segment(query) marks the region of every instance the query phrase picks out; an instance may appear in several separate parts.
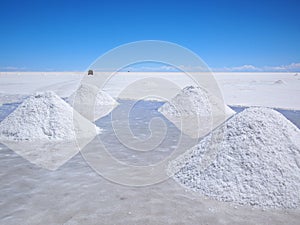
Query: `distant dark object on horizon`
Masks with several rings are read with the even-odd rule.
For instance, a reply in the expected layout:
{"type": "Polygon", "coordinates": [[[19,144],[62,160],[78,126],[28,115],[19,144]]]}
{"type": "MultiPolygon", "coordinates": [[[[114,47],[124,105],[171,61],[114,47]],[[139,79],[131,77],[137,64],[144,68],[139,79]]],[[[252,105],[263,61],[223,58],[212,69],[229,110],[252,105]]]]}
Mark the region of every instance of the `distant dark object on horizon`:
{"type": "Polygon", "coordinates": [[[93,75],[93,70],[88,70],[88,75],[93,75]]]}

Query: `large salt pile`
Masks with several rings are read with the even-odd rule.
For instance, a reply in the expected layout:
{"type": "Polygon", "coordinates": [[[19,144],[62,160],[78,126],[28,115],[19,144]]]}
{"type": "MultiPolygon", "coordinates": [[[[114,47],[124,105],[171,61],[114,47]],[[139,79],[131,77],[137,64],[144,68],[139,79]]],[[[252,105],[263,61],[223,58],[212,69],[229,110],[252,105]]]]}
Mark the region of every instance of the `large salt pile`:
{"type": "Polygon", "coordinates": [[[112,97],[105,92],[100,90],[99,89],[99,88],[91,84],[82,83],[79,87],[76,92],[71,95],[69,99],[70,103],[73,104],[74,108],[84,116],[91,121],[94,121],[110,113],[118,104],[112,97]]]}
{"type": "Polygon", "coordinates": [[[274,110],[265,108],[248,108],[227,121],[223,126],[219,127],[211,134],[202,139],[200,143],[178,158],[169,164],[169,171],[174,177],[174,179],[187,188],[195,191],[201,194],[218,200],[238,203],[244,205],[251,205],[260,207],[283,208],[294,208],[300,206],[300,130],[282,115],[274,110]],[[202,161],[210,146],[212,145],[211,140],[212,134],[217,132],[222,133],[224,130],[224,135],[216,155],[205,169],[201,167],[202,161]]]}
{"type": "Polygon", "coordinates": [[[101,130],[78,113],[68,104],[53,92],[45,92],[33,95],[24,100],[17,108],[0,123],[0,141],[25,158],[34,163],[47,168],[54,169],[62,164],[79,151],[76,145],[76,139],[80,149],[93,139],[101,130]],[[64,147],[60,148],[62,142],[64,147]],[[65,143],[70,143],[70,147],[65,143]]]}
{"type": "Polygon", "coordinates": [[[176,96],[159,108],[159,112],[161,112],[165,117],[176,125],[180,129],[185,133],[193,137],[200,137],[205,135],[218,125],[224,122],[228,118],[234,114],[235,112],[225,105],[221,100],[210,94],[204,89],[200,87],[188,86],[181,90],[176,96]]]}

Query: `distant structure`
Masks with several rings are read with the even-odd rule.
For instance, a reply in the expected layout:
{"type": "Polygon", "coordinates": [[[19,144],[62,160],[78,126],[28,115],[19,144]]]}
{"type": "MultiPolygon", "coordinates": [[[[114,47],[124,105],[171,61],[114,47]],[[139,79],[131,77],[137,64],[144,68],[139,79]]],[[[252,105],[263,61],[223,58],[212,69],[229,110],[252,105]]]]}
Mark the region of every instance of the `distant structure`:
{"type": "Polygon", "coordinates": [[[93,70],[88,70],[88,75],[94,75],[93,70]]]}

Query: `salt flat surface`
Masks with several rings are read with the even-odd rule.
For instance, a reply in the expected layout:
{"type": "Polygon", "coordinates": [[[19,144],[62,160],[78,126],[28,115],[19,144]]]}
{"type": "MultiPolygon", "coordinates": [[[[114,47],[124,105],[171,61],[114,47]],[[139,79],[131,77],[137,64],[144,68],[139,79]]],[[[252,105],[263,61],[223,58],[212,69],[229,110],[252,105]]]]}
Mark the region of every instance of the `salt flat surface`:
{"type": "MultiPolygon", "coordinates": [[[[207,199],[192,192],[188,191],[171,179],[161,183],[143,188],[126,187],[106,180],[89,167],[79,153],[56,171],[48,171],[29,162],[4,145],[0,145],[0,177],[1,183],[0,200],[0,224],[11,225],[20,224],[31,225],[44,223],[49,224],[173,224],[289,224],[298,225],[300,220],[300,209],[254,209],[248,206],[238,206],[223,202],[207,199]]],[[[237,74],[217,73],[216,79],[224,96],[225,104],[236,105],[261,105],[282,108],[300,109],[299,100],[295,97],[299,96],[299,76],[294,76],[294,73],[266,73],[262,74],[254,73],[237,74]]],[[[43,90],[52,90],[62,97],[68,97],[77,89],[83,76],[79,73],[6,73],[0,72],[0,103],[19,102],[32,93],[43,90]]],[[[158,161],[172,153],[176,147],[179,131],[175,126],[168,124],[171,129],[167,135],[168,139],[156,151],[143,153],[127,150],[113,135],[113,129],[104,122],[110,121],[107,116],[95,122],[103,129],[103,133],[98,136],[111,150],[113,155],[120,160],[137,166],[150,164],[158,161]]],[[[114,76],[103,89],[114,97],[118,97],[123,88],[142,77],[149,78],[149,73],[138,74],[134,73],[122,73],[120,77],[114,76]]],[[[131,125],[136,134],[145,139],[149,136],[148,122],[153,113],[148,114],[144,111],[149,106],[144,106],[132,115],[131,125]]],[[[140,91],[148,94],[155,91],[160,85],[147,79],[142,86],[144,90],[127,91],[125,97],[134,100],[136,91],[140,91]]],[[[166,76],[180,88],[194,84],[192,80],[178,74],[171,73],[166,76]]],[[[0,119],[4,118],[19,105],[15,104],[4,104],[0,109],[0,119]]],[[[178,92],[178,88],[173,88],[165,91],[168,97],[174,97],[178,92]]],[[[91,142],[89,147],[96,150],[99,146],[91,142]]],[[[150,76],[164,77],[167,73],[159,74],[155,73],[150,76]]],[[[32,146],[24,146],[24,149],[33,149],[32,146]]],[[[120,121],[122,125],[126,121],[120,121]]]]}
{"type": "MultiPolygon", "coordinates": [[[[0,224],[10,225],[21,224],[28,225],[51,224],[61,224],[74,225],[85,224],[89,225],[108,224],[154,224],[233,224],[239,225],[270,224],[279,225],[284,224],[299,225],[300,213],[299,209],[278,210],[270,209],[263,210],[244,206],[239,206],[224,202],[208,199],[186,190],[172,179],[153,185],[142,188],[128,187],[108,181],[89,167],[80,154],[78,154],[56,171],[50,171],[38,167],[19,156],[5,146],[0,144],[0,178],[1,182],[0,203],[0,224]]],[[[154,151],[145,152],[129,151],[114,137],[109,115],[95,122],[104,130],[99,136],[109,148],[112,154],[120,160],[138,166],[159,161],[173,151],[171,147],[176,146],[180,133],[176,127],[168,124],[169,131],[166,142],[154,151]]],[[[132,111],[129,118],[133,133],[141,137],[148,137],[150,133],[146,125],[153,116],[159,116],[157,109],[163,104],[156,102],[141,102],[132,111]]],[[[123,102],[114,110],[127,111],[122,109],[128,104],[123,102]]],[[[89,148],[98,148],[96,144],[90,143],[89,148]]]]}
{"type": "MultiPolygon", "coordinates": [[[[296,96],[300,96],[300,74],[294,73],[220,73],[215,73],[215,78],[223,94],[226,105],[257,106],[264,106],[289,109],[300,109],[300,102],[296,96]]],[[[27,95],[40,90],[50,90],[54,91],[62,97],[66,97],[72,94],[77,88],[81,79],[83,78],[83,73],[77,72],[54,72],[50,73],[42,72],[22,72],[18,73],[0,72],[0,103],[5,103],[5,95],[27,95]]],[[[134,72],[126,73],[122,72],[115,75],[108,81],[104,88],[107,93],[114,97],[119,96],[121,91],[130,84],[142,78],[153,77],[158,77],[171,81],[177,86],[181,88],[186,86],[195,84],[193,80],[182,74],[178,73],[140,73],[134,72]]],[[[146,80],[141,91],[146,93],[155,93],[156,88],[161,88],[159,84],[152,82],[146,80]]],[[[178,93],[178,88],[172,88],[167,90],[166,96],[173,97],[178,93]]],[[[134,99],[137,90],[126,93],[128,98],[134,99]]]]}
{"type": "Polygon", "coordinates": [[[251,106],[264,106],[276,108],[291,109],[300,109],[300,102],[298,96],[300,96],[300,74],[296,73],[216,73],[215,77],[218,82],[223,94],[226,104],[230,105],[251,106]]]}
{"type": "Polygon", "coordinates": [[[0,224],[11,225],[21,224],[26,225],[38,225],[42,224],[53,225],[61,224],[70,225],[94,225],[103,224],[107,225],[120,224],[154,225],[161,224],[219,224],[238,225],[243,224],[248,225],[265,224],[282,225],[280,224],[298,225],[300,217],[299,210],[268,210],[264,211],[247,207],[237,207],[229,204],[203,198],[185,190],[171,179],[162,183],[143,188],[128,187],[109,182],[94,172],[85,162],[79,154],[57,171],[51,172],[33,166],[17,155],[6,149],[0,151],[0,174],[1,182],[0,203],[0,224]],[[7,166],[14,164],[14,167],[7,166]]]}
{"type": "MultiPolygon", "coordinates": [[[[14,94],[21,94],[25,95],[32,94],[39,91],[55,91],[54,87],[55,88],[60,91],[62,95],[71,90],[75,91],[76,86],[76,82],[79,82],[82,78],[82,73],[76,72],[19,72],[21,73],[0,72],[0,87],[1,93],[14,94]]],[[[66,94],[66,95],[71,94],[71,92],[66,94]]]]}

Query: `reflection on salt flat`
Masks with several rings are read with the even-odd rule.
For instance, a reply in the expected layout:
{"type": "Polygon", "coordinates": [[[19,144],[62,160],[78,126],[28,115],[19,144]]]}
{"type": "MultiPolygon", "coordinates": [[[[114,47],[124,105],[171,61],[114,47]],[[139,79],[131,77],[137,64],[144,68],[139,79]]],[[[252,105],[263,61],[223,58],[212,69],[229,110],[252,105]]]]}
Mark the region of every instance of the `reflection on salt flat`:
{"type": "MultiPolygon", "coordinates": [[[[93,224],[199,224],[199,220],[202,224],[217,224],[221,222],[225,224],[268,224],[271,220],[273,224],[299,224],[300,216],[299,210],[267,210],[263,211],[245,206],[237,206],[222,202],[206,199],[191,192],[187,192],[179,185],[171,179],[161,183],[142,188],[129,187],[110,182],[92,170],[79,153],[73,157],[56,171],[49,171],[32,164],[5,146],[0,144],[0,191],[0,224],[12,225],[19,224],[37,225],[42,223],[47,224],[64,224],[68,225],[93,224]]],[[[147,125],[152,116],[160,116],[168,126],[166,137],[161,146],[153,151],[145,152],[134,151],[123,147],[113,133],[109,115],[95,122],[103,128],[103,132],[98,136],[109,150],[112,155],[119,160],[137,166],[158,162],[175,150],[180,132],[176,127],[156,111],[163,103],[155,102],[141,102],[129,113],[129,121],[133,134],[142,139],[147,139],[151,133],[147,125]]],[[[300,121],[300,111],[283,111],[284,115],[293,122],[300,121]]],[[[0,108],[0,117],[3,118],[8,112],[0,108]]],[[[120,113],[127,111],[120,108],[120,113]]],[[[238,111],[243,109],[233,108],[238,111]]]]}

